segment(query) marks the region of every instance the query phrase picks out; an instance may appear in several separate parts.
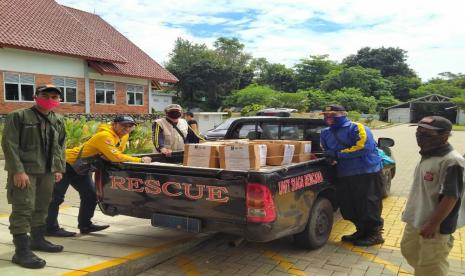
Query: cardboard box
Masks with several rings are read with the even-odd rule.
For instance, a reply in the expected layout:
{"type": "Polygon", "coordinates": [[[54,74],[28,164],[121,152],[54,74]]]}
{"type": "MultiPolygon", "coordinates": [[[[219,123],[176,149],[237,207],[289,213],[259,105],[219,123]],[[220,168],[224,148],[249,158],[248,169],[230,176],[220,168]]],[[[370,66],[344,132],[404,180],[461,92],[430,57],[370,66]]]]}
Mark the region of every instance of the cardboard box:
{"type": "Polygon", "coordinates": [[[197,144],[184,144],[184,152],[183,165],[186,166],[202,167],[211,168],[219,168],[219,162],[218,149],[219,145],[197,144]]]}
{"type": "Polygon", "coordinates": [[[312,146],[311,141],[296,141],[282,140],[282,143],[289,144],[291,144],[295,146],[294,156],[293,157],[292,162],[297,163],[311,160],[311,152],[312,146]]]}
{"type": "Polygon", "coordinates": [[[292,162],[297,163],[311,160],[311,150],[312,148],[311,141],[306,141],[286,140],[263,140],[259,141],[255,141],[255,143],[260,143],[260,142],[268,144],[268,143],[277,144],[287,144],[294,145],[295,149],[294,150],[294,155],[292,159],[292,162]]]}
{"type": "Polygon", "coordinates": [[[267,146],[263,144],[255,144],[236,143],[230,144],[223,145],[219,147],[220,168],[231,170],[258,170],[262,166],[266,166],[267,146]]]}
{"type": "Polygon", "coordinates": [[[294,145],[281,143],[267,143],[267,165],[274,166],[284,165],[291,164],[294,155],[295,147],[294,145]]]}

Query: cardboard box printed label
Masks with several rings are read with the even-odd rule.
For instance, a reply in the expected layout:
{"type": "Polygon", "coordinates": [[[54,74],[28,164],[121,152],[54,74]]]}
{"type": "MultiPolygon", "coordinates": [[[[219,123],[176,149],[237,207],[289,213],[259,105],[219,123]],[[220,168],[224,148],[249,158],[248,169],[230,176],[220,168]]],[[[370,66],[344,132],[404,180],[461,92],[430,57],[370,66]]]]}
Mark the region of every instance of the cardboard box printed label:
{"type": "Polygon", "coordinates": [[[252,144],[236,143],[234,144],[230,144],[224,145],[219,147],[220,168],[231,170],[257,170],[261,167],[266,165],[267,150],[267,146],[263,144],[252,144]]]}
{"type": "Polygon", "coordinates": [[[202,144],[185,144],[184,147],[184,152],[183,165],[186,166],[200,167],[211,168],[219,168],[219,161],[218,150],[219,144],[214,145],[202,144]]]}

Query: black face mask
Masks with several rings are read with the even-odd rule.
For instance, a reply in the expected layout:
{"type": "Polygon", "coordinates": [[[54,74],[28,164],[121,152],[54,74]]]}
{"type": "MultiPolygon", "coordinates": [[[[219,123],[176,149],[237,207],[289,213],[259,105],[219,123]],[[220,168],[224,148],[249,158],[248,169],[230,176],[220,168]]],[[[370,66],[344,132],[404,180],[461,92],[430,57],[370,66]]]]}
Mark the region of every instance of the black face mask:
{"type": "Polygon", "coordinates": [[[169,118],[176,119],[180,118],[182,116],[181,112],[177,110],[175,110],[167,112],[167,115],[169,118]]]}
{"type": "Polygon", "coordinates": [[[440,147],[446,145],[450,134],[450,132],[445,132],[437,134],[439,135],[434,135],[422,132],[416,132],[416,137],[417,143],[421,150],[420,153],[426,153],[432,150],[440,147]]]}

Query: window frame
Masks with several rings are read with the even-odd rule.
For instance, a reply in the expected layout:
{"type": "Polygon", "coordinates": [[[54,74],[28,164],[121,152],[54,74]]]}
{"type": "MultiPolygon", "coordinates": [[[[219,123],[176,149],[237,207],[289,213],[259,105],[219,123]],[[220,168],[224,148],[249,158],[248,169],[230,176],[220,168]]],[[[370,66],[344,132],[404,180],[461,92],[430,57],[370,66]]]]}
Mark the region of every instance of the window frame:
{"type": "Polygon", "coordinates": [[[144,106],[144,96],[145,88],[143,85],[131,84],[126,84],[126,105],[131,106],[144,106]],[[134,102],[136,102],[136,96],[137,94],[141,94],[142,98],[142,104],[135,104],[137,103],[131,104],[129,102],[129,93],[134,94],[134,102]],[[142,88],[142,91],[129,91],[129,87],[132,87],[138,87],[142,88]]]}
{"type": "Polygon", "coordinates": [[[62,77],[58,76],[54,76],[53,78],[52,76],[52,83],[57,87],[61,89],[62,89],[62,94],[61,98],[64,100],[60,103],[67,104],[75,104],[79,103],[78,86],[78,80],[73,78],[62,77]],[[72,88],[76,89],[76,101],[72,102],[73,101],[66,101],[66,89],[68,88],[72,88]],[[75,87],[69,86],[67,86],[67,80],[71,80],[76,82],[76,86],[75,87]],[[59,85],[56,85],[55,82],[56,79],[62,79],[64,84],[63,86],[59,85]]]}
{"type": "Polygon", "coordinates": [[[4,100],[5,102],[20,103],[29,103],[34,102],[34,98],[30,101],[21,100],[22,96],[22,90],[21,75],[28,75],[32,76],[33,80],[33,84],[25,83],[23,84],[26,85],[31,85],[33,90],[33,96],[35,93],[36,87],[35,80],[35,76],[36,75],[27,73],[7,72],[3,72],[3,76],[4,100]],[[6,84],[14,84],[18,85],[18,96],[19,100],[7,100],[6,84]],[[18,75],[18,83],[8,82],[6,79],[5,75],[8,75],[6,74],[11,74],[18,75]]]}
{"type": "Polygon", "coordinates": [[[102,81],[94,81],[94,101],[96,105],[116,105],[116,85],[114,82],[102,81]],[[103,90],[104,92],[104,103],[97,103],[97,90],[103,90]],[[109,91],[113,91],[114,93],[114,103],[107,103],[107,92],[109,91]],[[106,89],[105,84],[112,84],[114,89],[112,90],[108,89],[108,90],[106,89]],[[103,89],[97,89],[97,83],[103,83],[103,89]]]}

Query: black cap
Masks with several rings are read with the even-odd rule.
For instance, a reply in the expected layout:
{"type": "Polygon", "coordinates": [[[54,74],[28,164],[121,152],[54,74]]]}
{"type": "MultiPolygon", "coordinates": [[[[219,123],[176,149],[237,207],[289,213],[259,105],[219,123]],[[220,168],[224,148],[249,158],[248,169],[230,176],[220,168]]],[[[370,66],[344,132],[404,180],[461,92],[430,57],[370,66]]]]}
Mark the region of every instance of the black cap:
{"type": "Polygon", "coordinates": [[[126,115],[119,115],[114,118],[113,122],[117,123],[121,123],[132,124],[136,125],[136,123],[134,119],[130,116],[126,115]]]}
{"type": "Polygon", "coordinates": [[[427,129],[445,131],[451,131],[452,129],[452,123],[448,119],[441,116],[427,116],[429,117],[425,117],[415,124],[412,124],[412,126],[417,126],[422,127],[427,129]]]}
{"type": "Polygon", "coordinates": [[[345,112],[346,110],[343,106],[334,104],[330,105],[329,105],[325,107],[322,113],[329,112],[327,113],[332,112],[345,112]]]}
{"type": "Polygon", "coordinates": [[[41,92],[55,92],[61,95],[62,95],[62,93],[61,89],[53,85],[41,85],[36,88],[36,94],[40,93],[41,92]]]}

